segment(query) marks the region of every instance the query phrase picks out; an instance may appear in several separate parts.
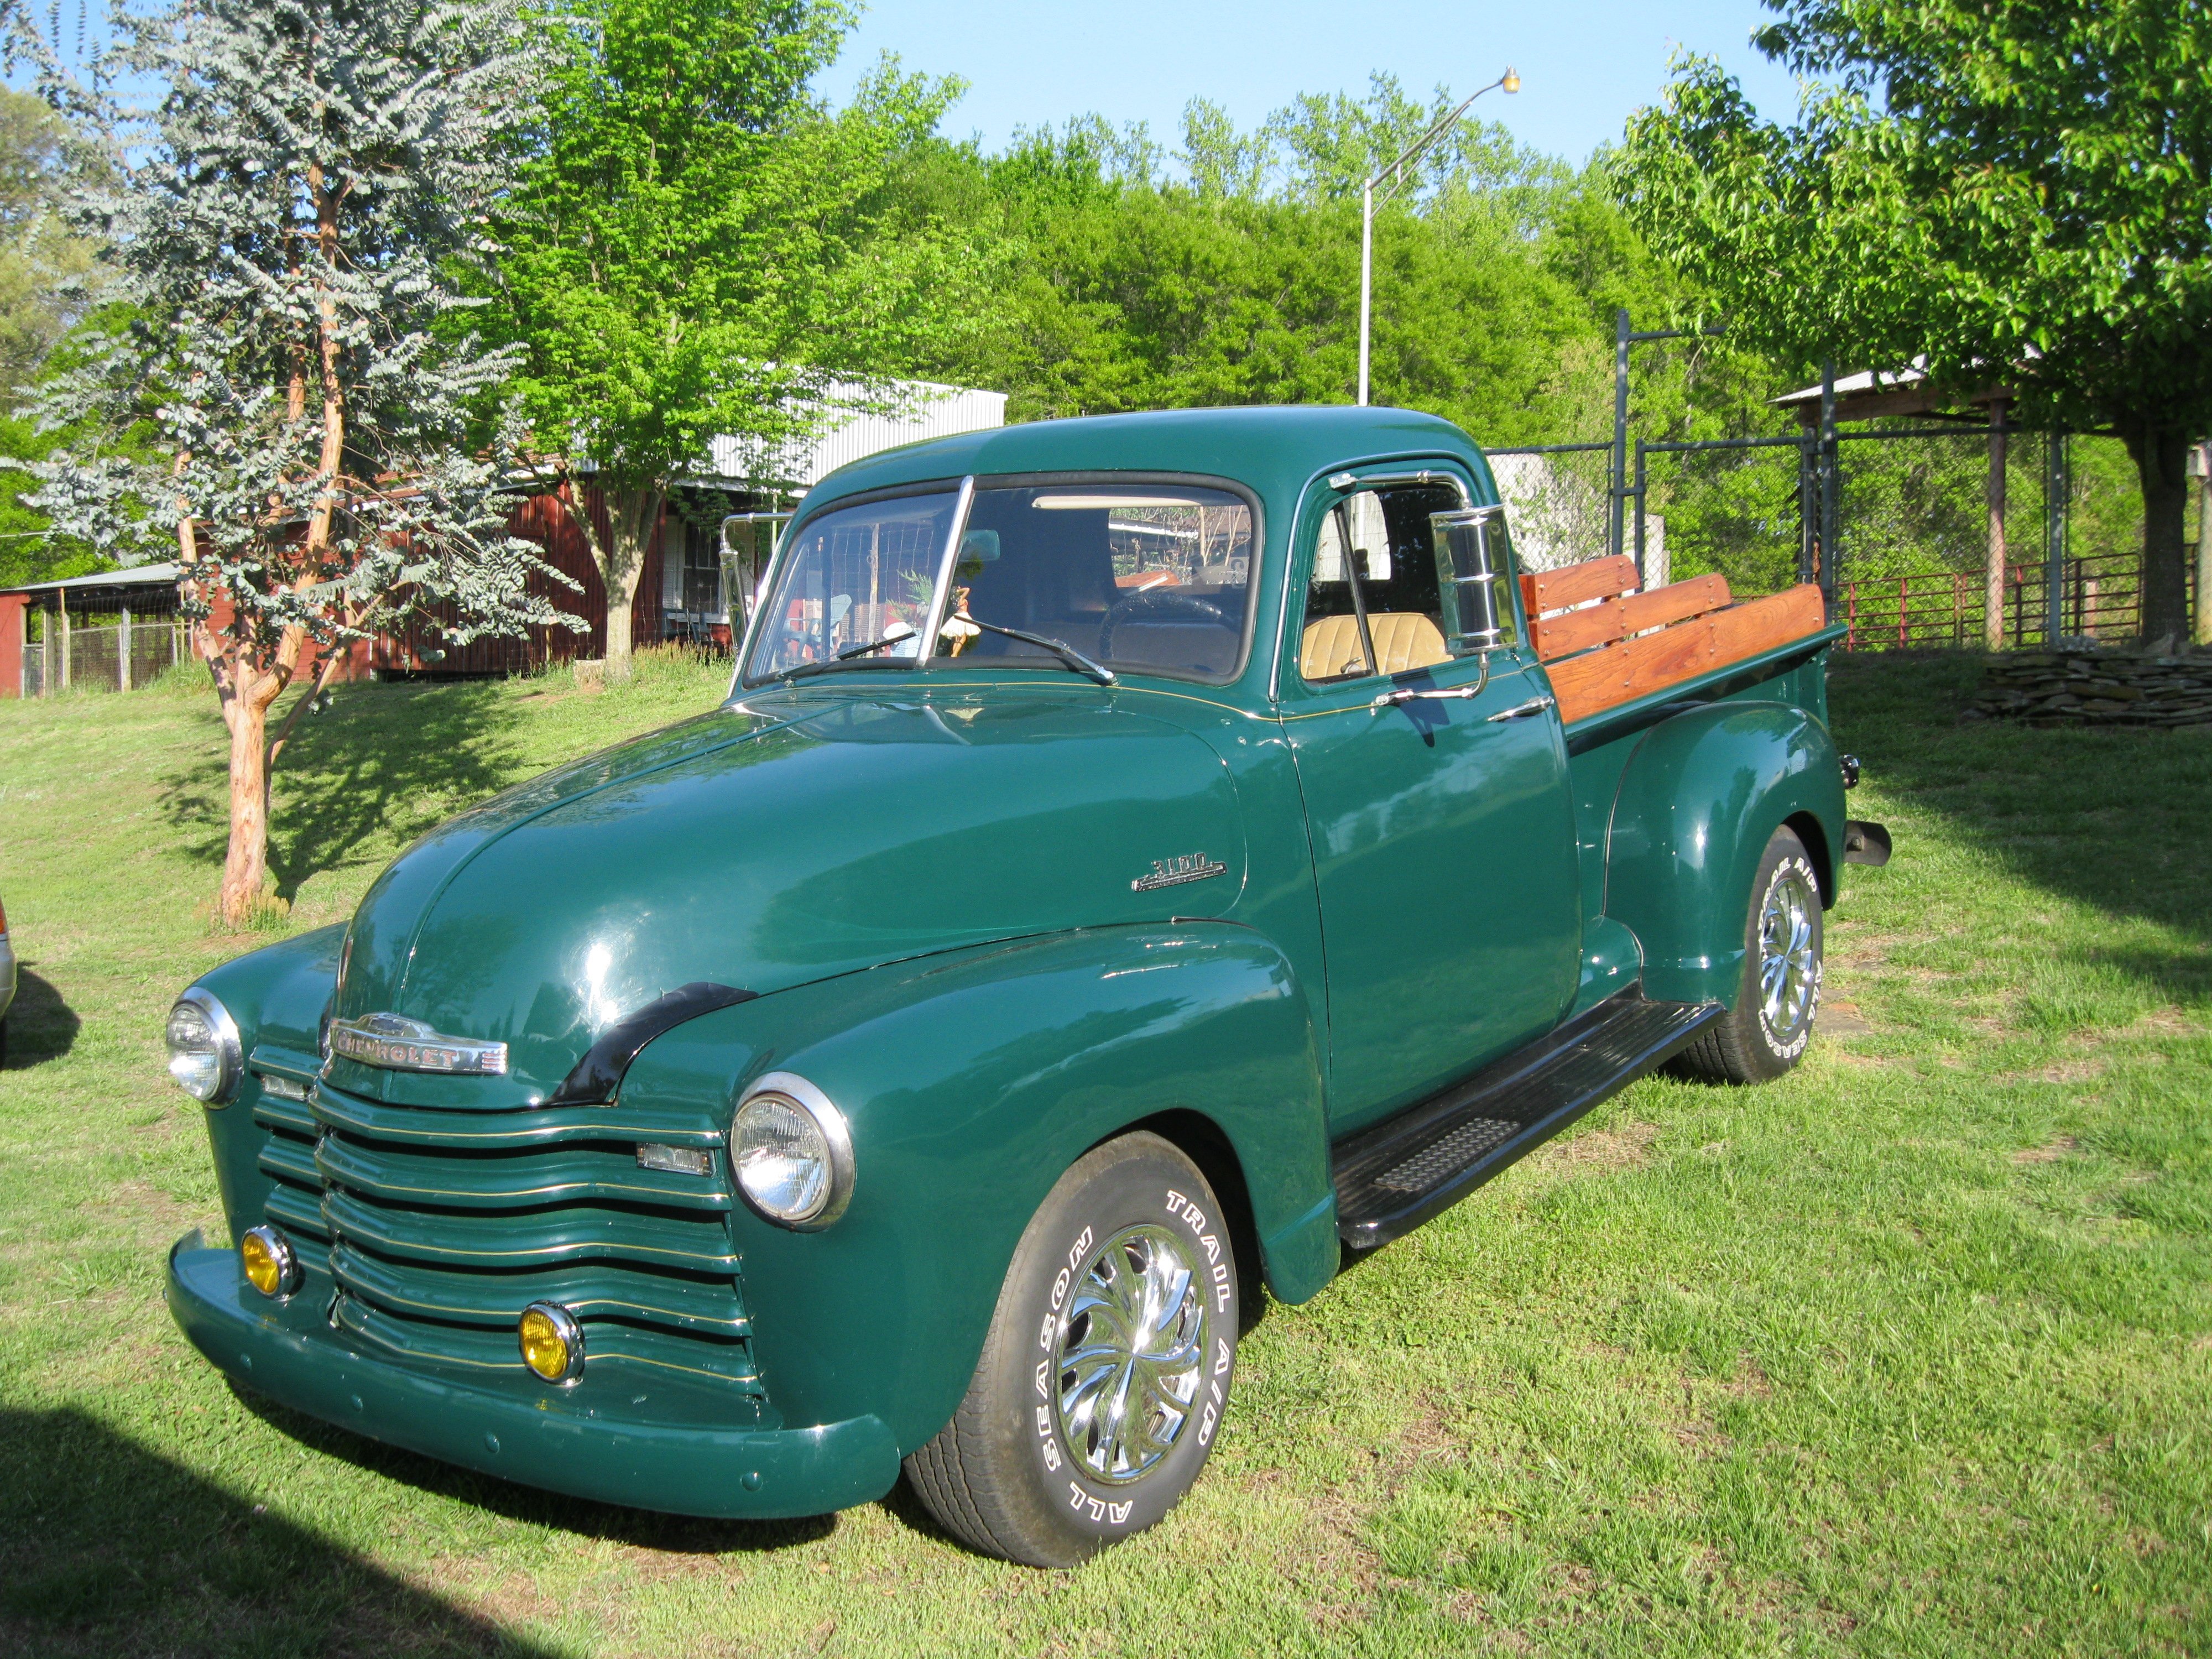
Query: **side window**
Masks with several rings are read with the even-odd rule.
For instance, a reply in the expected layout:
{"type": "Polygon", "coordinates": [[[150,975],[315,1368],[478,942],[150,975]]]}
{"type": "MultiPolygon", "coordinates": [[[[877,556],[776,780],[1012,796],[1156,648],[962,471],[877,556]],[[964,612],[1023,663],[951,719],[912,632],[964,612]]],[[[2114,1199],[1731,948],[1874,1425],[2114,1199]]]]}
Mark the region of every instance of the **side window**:
{"type": "Polygon", "coordinates": [[[1298,665],[1301,676],[1310,684],[1371,675],[1402,673],[1449,661],[1437,554],[1429,515],[1458,507],[1458,492],[1445,485],[1417,485],[1352,491],[1322,518],[1310,561],[1298,665]]]}

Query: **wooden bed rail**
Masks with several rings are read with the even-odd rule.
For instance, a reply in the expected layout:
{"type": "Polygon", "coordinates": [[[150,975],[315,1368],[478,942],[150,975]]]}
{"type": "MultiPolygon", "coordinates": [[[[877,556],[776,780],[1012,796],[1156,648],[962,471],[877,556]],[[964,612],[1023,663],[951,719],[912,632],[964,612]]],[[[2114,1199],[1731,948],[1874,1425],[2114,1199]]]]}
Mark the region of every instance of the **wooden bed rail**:
{"type": "Polygon", "coordinates": [[[1547,669],[1564,720],[1571,723],[1816,631],[1826,623],[1819,586],[1810,583],[1741,604],[1734,602],[1724,578],[1714,574],[1640,592],[1632,560],[1612,556],[1520,577],[1533,646],[1547,669]]]}

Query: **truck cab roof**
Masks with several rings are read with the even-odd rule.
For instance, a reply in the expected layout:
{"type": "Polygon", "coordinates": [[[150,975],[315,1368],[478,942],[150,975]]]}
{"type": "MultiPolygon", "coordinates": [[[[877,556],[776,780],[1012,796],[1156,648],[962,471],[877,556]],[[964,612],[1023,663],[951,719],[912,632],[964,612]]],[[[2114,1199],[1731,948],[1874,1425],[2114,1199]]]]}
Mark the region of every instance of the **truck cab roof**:
{"type": "Polygon", "coordinates": [[[1465,433],[1448,421],[1416,411],[1389,407],[1326,405],[1183,410],[1050,420],[968,433],[882,451],[836,471],[810,492],[800,509],[802,516],[831,501],[877,490],[972,474],[994,477],[1127,471],[1210,476],[1236,480],[1259,492],[1275,522],[1266,532],[1271,544],[1285,530],[1298,489],[1318,472],[1367,459],[1426,455],[1457,459],[1470,468],[1481,491],[1491,484],[1480,452],[1465,433]]]}

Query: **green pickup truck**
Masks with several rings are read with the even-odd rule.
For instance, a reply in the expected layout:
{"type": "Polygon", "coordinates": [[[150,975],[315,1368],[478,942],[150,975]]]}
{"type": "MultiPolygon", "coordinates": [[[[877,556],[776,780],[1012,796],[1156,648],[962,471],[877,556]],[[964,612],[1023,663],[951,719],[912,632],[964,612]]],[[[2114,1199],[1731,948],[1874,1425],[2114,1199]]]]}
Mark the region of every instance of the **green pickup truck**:
{"type": "Polygon", "coordinates": [[[1822,921],[1848,862],[1881,862],[1887,835],[1844,813],[1855,769],[1826,726],[1826,625],[1810,588],[1735,605],[1717,577],[1639,592],[1626,560],[1521,572],[1483,454],[1453,425],[1404,410],[1337,408],[1194,411],[1035,423],[908,447],[848,466],[808,495],[763,580],[728,700],[714,711],[562,768],[453,819],[392,862],[350,921],[231,961],[183,993],[167,1025],[172,1073],[204,1105],[230,1238],[172,1250],[167,1299],[188,1338],[236,1383],[362,1434],[521,1482],[607,1502],[725,1518],[812,1515],[881,1498],[901,1476],[958,1539],[1014,1560],[1066,1565],[1159,1519],[1196,1480],[1229,1412],[1237,1340],[1267,1297],[1303,1303],[1353,1258],[1417,1227],[1639,1075],[1663,1063],[1738,1084],[1778,1076],[1802,1056],[1820,1005],[1822,921]]]}

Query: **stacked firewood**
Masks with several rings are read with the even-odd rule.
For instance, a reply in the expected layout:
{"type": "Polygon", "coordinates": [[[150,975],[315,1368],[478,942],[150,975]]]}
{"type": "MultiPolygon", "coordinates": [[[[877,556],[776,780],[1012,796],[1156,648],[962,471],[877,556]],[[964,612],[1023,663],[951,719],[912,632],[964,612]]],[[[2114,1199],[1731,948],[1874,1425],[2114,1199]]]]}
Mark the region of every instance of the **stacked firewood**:
{"type": "Polygon", "coordinates": [[[1964,719],[2014,718],[2033,726],[2097,725],[2168,726],[2212,723],[2212,654],[2162,654],[2086,647],[2051,652],[2008,653],[1992,659],[1978,696],[1965,712],[1964,719]]]}

